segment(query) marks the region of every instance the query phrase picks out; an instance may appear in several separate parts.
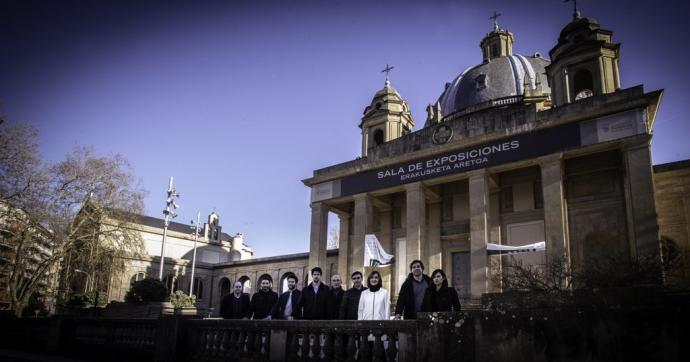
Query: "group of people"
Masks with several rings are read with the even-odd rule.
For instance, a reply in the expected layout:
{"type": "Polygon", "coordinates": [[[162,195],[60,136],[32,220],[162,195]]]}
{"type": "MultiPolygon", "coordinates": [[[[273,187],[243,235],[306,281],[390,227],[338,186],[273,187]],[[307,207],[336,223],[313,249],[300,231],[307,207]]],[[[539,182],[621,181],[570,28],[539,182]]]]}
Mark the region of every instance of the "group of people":
{"type": "MultiPolygon", "coordinates": [[[[221,303],[220,314],[224,319],[280,319],[291,320],[295,319],[318,320],[386,320],[391,318],[389,291],[382,287],[383,283],[381,275],[378,271],[371,271],[364,286],[362,272],[356,271],[351,274],[352,288],[345,291],[342,287],[342,278],[337,274],[332,276],[330,286],[325,285],[321,279],[323,273],[321,267],[316,267],[311,270],[312,282],[301,291],[297,287],[297,278],[293,275],[286,277],[288,290],[280,295],[270,289],[270,282],[267,278],[260,281],[261,289],[250,298],[248,294],[243,292],[243,284],[239,281],[234,284],[232,293],[225,296],[221,303]]],[[[461,311],[458,295],[454,288],[448,286],[446,275],[441,269],[434,270],[430,277],[424,274],[424,263],[415,259],[410,265],[410,273],[401,287],[395,310],[395,319],[415,319],[418,312],[452,311],[461,311]]]]}

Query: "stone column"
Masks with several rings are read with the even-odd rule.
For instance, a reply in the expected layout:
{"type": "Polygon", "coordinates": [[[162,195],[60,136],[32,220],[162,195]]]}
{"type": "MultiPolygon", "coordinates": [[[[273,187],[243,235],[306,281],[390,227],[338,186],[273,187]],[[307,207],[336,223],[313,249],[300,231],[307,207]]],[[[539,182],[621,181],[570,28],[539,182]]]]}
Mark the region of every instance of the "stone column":
{"type": "Polygon", "coordinates": [[[427,271],[432,271],[437,268],[442,268],[443,266],[442,262],[441,231],[441,198],[434,200],[428,205],[427,251],[428,255],[427,271]]]}
{"type": "Polygon", "coordinates": [[[489,175],[485,168],[480,170],[474,171],[469,174],[470,228],[470,252],[471,286],[470,290],[472,298],[480,298],[483,293],[487,292],[488,285],[486,244],[489,240],[489,222],[490,208],[489,175]]]}
{"type": "Polygon", "coordinates": [[[367,194],[365,193],[354,195],[355,204],[354,211],[353,239],[350,244],[351,255],[350,266],[351,271],[359,270],[363,272],[364,246],[364,239],[366,234],[371,228],[371,214],[372,210],[371,203],[367,194]]]}
{"type": "Polygon", "coordinates": [[[562,257],[566,266],[570,266],[569,234],[568,232],[567,209],[564,191],[564,171],[562,154],[559,153],[543,157],[539,159],[541,171],[541,176],[544,210],[544,229],[545,234],[547,263],[562,257]]]}
{"type": "Polygon", "coordinates": [[[649,142],[651,136],[645,136],[643,140],[636,140],[624,146],[623,154],[625,167],[625,182],[627,219],[630,238],[632,256],[658,257],[660,253],[659,248],[659,235],[655,203],[654,194],[653,175],[649,142]]]}
{"type": "Polygon", "coordinates": [[[349,282],[349,278],[350,274],[349,270],[350,260],[349,226],[350,215],[343,213],[338,213],[339,221],[339,235],[338,239],[339,241],[338,264],[338,274],[340,275],[344,285],[347,286],[349,282]]]}
{"type": "MultiPolygon", "coordinates": [[[[390,207],[380,208],[379,219],[379,229],[378,238],[383,248],[386,252],[394,254],[392,244],[392,210],[390,207]]],[[[392,290],[393,285],[394,266],[384,268],[380,268],[379,271],[384,281],[383,287],[390,291],[392,290]]]]}
{"type": "MultiPolygon", "coordinates": [[[[423,260],[422,249],[426,236],[426,204],[424,188],[421,182],[410,183],[405,185],[406,195],[406,252],[407,260],[401,261],[406,265],[413,260],[423,260]]],[[[426,254],[426,250],[423,252],[426,254]]]]}
{"type": "Polygon", "coordinates": [[[328,210],[327,206],[319,202],[311,204],[312,213],[311,218],[310,243],[310,250],[308,262],[309,269],[318,266],[323,269],[326,267],[327,257],[327,238],[328,216],[328,210]]]}

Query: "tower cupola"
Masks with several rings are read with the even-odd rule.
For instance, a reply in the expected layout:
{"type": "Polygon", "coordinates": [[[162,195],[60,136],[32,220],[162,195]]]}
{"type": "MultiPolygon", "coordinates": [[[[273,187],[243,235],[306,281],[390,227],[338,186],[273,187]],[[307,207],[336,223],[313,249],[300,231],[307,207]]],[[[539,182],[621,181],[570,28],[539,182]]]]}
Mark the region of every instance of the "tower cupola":
{"type": "Polygon", "coordinates": [[[488,62],[495,58],[512,55],[512,49],[514,41],[514,38],[512,33],[504,29],[498,28],[497,19],[502,14],[494,12],[494,15],[489,18],[494,20],[493,30],[489,33],[481,40],[480,45],[483,55],[483,62],[488,62]]]}
{"type": "Polygon", "coordinates": [[[612,43],[612,32],[601,28],[596,19],[581,16],[576,7],[573,13],[573,20],[563,28],[558,39],[558,43],[550,50],[551,64],[546,67],[547,76],[551,87],[553,105],[558,106],[595,95],[614,92],[620,88],[619,63],[619,56],[620,44],[612,43]]]}
{"type": "MultiPolygon", "coordinates": [[[[415,124],[410,111],[408,104],[390,84],[387,76],[384,87],[375,94],[370,105],[365,108],[363,117],[359,126],[362,130],[362,157],[366,156],[369,149],[376,147],[386,142],[393,140],[411,132],[415,124]]],[[[388,71],[393,68],[387,66],[388,71]]]]}

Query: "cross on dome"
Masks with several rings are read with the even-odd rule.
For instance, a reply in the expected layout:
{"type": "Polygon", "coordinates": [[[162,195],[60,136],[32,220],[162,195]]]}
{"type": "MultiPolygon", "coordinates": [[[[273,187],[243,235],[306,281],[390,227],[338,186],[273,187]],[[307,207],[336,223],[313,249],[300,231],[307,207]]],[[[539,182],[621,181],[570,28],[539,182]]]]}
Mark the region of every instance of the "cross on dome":
{"type": "Polygon", "coordinates": [[[386,64],[386,67],[380,72],[384,73],[385,71],[386,75],[386,78],[385,85],[388,86],[390,85],[389,76],[390,71],[395,68],[393,67],[395,66],[391,66],[388,64],[386,64]]]}
{"type": "Polygon", "coordinates": [[[494,24],[494,30],[496,30],[498,29],[497,20],[498,17],[502,16],[502,14],[495,11],[494,11],[492,16],[491,16],[487,19],[493,20],[494,24]]]}

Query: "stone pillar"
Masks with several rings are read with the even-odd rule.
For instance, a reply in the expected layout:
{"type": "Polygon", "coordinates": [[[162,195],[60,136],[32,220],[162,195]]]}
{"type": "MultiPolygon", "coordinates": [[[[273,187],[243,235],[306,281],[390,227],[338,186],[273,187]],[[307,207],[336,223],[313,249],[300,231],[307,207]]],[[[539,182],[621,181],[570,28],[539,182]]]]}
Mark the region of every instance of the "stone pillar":
{"type": "Polygon", "coordinates": [[[443,267],[441,240],[441,199],[433,200],[428,206],[428,217],[427,240],[427,251],[428,255],[427,270],[432,271],[435,269],[443,267]]]}
{"type": "Polygon", "coordinates": [[[364,248],[364,239],[366,234],[371,228],[371,214],[372,210],[371,203],[367,194],[365,193],[354,195],[355,204],[354,209],[353,241],[351,239],[350,248],[351,252],[350,269],[351,271],[359,270],[363,272],[364,248]]]}
{"type": "Polygon", "coordinates": [[[489,222],[490,208],[489,175],[485,168],[480,170],[474,171],[469,174],[470,228],[470,252],[471,286],[470,290],[472,298],[480,298],[483,293],[487,292],[488,285],[486,244],[489,240],[489,222]]]}
{"type": "Polygon", "coordinates": [[[343,213],[338,213],[339,221],[339,236],[338,238],[339,242],[338,265],[338,272],[345,286],[349,285],[349,278],[350,274],[349,270],[350,260],[349,226],[350,215],[343,213]]]}
{"type": "Polygon", "coordinates": [[[562,257],[566,266],[570,267],[570,255],[568,226],[567,215],[567,208],[564,191],[564,171],[562,154],[558,153],[540,158],[541,177],[544,209],[544,234],[545,236],[547,263],[562,257]]]}
{"type": "MultiPolygon", "coordinates": [[[[392,210],[389,206],[380,210],[379,216],[379,229],[378,238],[383,248],[386,252],[394,254],[392,244],[392,210]]],[[[380,268],[379,271],[384,281],[383,287],[390,291],[392,290],[393,285],[394,266],[384,268],[380,268]]]]}
{"type": "Polygon", "coordinates": [[[624,146],[625,181],[627,221],[630,239],[632,256],[658,257],[660,253],[659,235],[654,195],[653,175],[649,142],[651,136],[646,136],[642,142],[638,140],[624,146]]]}
{"type": "Polygon", "coordinates": [[[311,204],[312,213],[311,218],[310,243],[310,250],[308,262],[309,269],[318,266],[323,269],[326,268],[327,256],[327,244],[328,210],[327,206],[319,202],[311,204]]]}
{"type": "MultiPolygon", "coordinates": [[[[426,236],[426,202],[424,188],[421,182],[410,183],[405,185],[406,195],[406,252],[407,260],[401,262],[407,265],[411,261],[416,259],[423,260],[424,256],[422,247],[425,241],[426,236]]],[[[425,255],[427,250],[424,250],[425,255]]]]}

